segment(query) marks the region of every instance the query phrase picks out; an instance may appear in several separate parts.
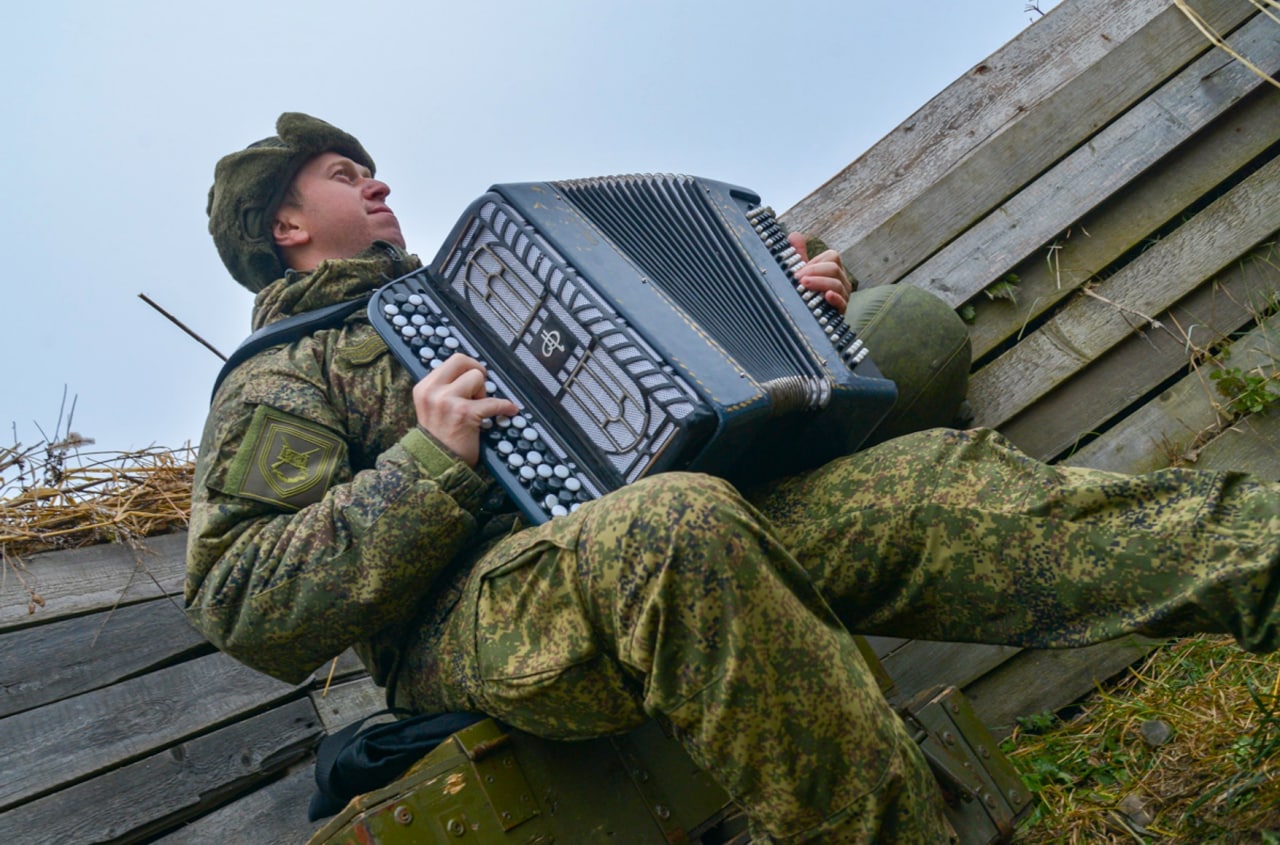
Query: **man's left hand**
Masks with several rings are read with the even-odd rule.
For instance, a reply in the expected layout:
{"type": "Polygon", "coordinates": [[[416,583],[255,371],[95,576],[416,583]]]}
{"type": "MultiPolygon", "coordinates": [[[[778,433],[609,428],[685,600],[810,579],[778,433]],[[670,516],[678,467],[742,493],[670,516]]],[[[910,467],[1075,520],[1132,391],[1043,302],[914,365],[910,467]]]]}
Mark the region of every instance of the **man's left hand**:
{"type": "Polygon", "coordinates": [[[843,314],[847,306],[853,287],[845,270],[839,253],[830,249],[810,259],[807,252],[805,235],[793,233],[788,236],[788,241],[806,263],[795,274],[798,282],[809,290],[821,293],[828,304],[843,314]]]}

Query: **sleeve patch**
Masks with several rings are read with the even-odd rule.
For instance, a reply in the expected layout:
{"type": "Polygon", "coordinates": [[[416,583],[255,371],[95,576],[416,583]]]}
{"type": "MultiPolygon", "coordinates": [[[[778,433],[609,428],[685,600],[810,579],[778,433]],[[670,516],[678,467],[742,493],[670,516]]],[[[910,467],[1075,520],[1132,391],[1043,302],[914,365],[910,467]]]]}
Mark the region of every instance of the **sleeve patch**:
{"type": "Polygon", "coordinates": [[[258,405],[249,428],[229,469],[225,492],[293,509],[297,509],[320,500],[330,485],[344,446],[341,439],[322,426],[264,405],[258,405]]]}

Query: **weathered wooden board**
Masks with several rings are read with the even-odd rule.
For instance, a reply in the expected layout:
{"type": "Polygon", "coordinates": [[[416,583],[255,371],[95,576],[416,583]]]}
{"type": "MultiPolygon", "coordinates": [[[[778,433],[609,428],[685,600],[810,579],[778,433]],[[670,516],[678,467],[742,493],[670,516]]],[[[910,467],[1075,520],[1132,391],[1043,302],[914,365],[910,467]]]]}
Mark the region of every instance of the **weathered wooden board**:
{"type": "Polygon", "coordinates": [[[1266,413],[1247,417],[1225,431],[1201,448],[1197,455],[1196,465],[1205,468],[1245,468],[1257,477],[1280,482],[1280,408],[1266,413]]]}
{"type": "Polygon", "coordinates": [[[0,717],[98,688],[199,653],[211,652],[213,647],[189,625],[181,608],[169,597],[9,632],[0,651],[0,717]]]}
{"type": "MultiPolygon", "coordinates": [[[[1235,104],[1266,83],[1255,72],[1219,51],[1206,54],[1110,125],[901,280],[933,291],[954,306],[961,304],[998,279],[1203,128],[1228,111],[1235,104]]],[[[1259,14],[1227,40],[1268,74],[1280,71],[1280,25],[1259,14]]]]}
{"type": "MultiPolygon", "coordinates": [[[[939,94],[874,147],[782,216],[792,229],[820,233],[843,252],[916,199],[975,150],[1019,123],[1040,118],[1042,103],[1056,92],[1071,88],[1078,77],[1149,25],[1154,18],[1175,11],[1166,0],[1080,0],[1059,6],[939,94]]],[[[883,274],[873,267],[866,281],[880,280],[883,274]]]]}
{"type": "Polygon", "coordinates": [[[908,700],[924,690],[941,685],[952,685],[962,688],[990,671],[1020,651],[1017,647],[913,640],[886,656],[883,661],[886,670],[895,682],[895,693],[901,699],[908,700]]]}
{"type": "Polygon", "coordinates": [[[996,670],[971,684],[965,691],[978,716],[998,738],[1008,735],[1016,725],[1017,717],[1061,709],[1098,688],[1101,683],[1113,677],[1142,658],[1157,644],[1140,637],[1128,637],[1082,648],[1053,650],[1028,649],[1000,665],[996,670]]]}
{"type": "Polygon", "coordinates": [[[113,767],[126,764],[164,747],[263,708],[301,694],[299,689],[255,672],[218,652],[93,691],[0,719],[0,791],[0,811],[113,767]]]}
{"type": "MultiPolygon", "coordinates": [[[[1165,466],[1175,460],[1182,462],[1195,458],[1209,469],[1257,470],[1256,466],[1246,463],[1231,465],[1216,464],[1203,456],[1203,441],[1229,417],[1223,406],[1226,400],[1219,393],[1209,374],[1216,368],[1207,363],[1185,377],[1118,424],[1108,435],[1083,447],[1064,463],[1130,473],[1143,472],[1165,466]]],[[[1274,367],[1280,357],[1280,315],[1276,315],[1233,343],[1229,364],[1246,370],[1255,366],[1274,367]]]]}
{"type": "Polygon", "coordinates": [[[1265,84],[1212,125],[1081,219],[1047,248],[1015,267],[1014,274],[1019,278],[1016,303],[1005,300],[987,301],[983,296],[974,300],[976,318],[969,331],[975,360],[984,358],[997,346],[1021,334],[1027,325],[1150,236],[1154,232],[1280,140],[1280,89],[1265,84]]]}
{"type": "Polygon", "coordinates": [[[374,683],[368,675],[332,685],[326,695],[321,689],[313,690],[310,695],[313,705],[327,732],[332,733],[355,720],[363,718],[386,708],[385,691],[374,683]]]}
{"type": "Polygon", "coordinates": [[[306,819],[306,809],[315,786],[313,766],[300,765],[281,778],[155,841],[154,845],[208,845],[212,843],[258,843],[265,845],[277,843],[303,843],[328,820],[311,823],[306,819]]]}
{"type": "MultiPolygon", "coordinates": [[[[1280,288],[1280,262],[1276,245],[1270,244],[1224,269],[1210,284],[1204,284],[1169,310],[1155,315],[1163,327],[1131,335],[1039,401],[1001,426],[999,430],[1025,451],[1045,461],[1068,455],[1082,440],[1082,435],[1103,430],[1109,422],[1187,367],[1198,355],[1224,341],[1265,310],[1261,305],[1280,288]]],[[[1151,459],[1160,461],[1158,452],[1151,459]]],[[[1110,434],[1104,440],[1115,440],[1110,434]]]]}
{"type": "Polygon", "coordinates": [[[978,424],[997,427],[1146,324],[1146,319],[1166,309],[1230,263],[1248,254],[1280,227],[1280,157],[1267,164],[1111,277],[1093,287],[1093,296],[1081,296],[1064,306],[1054,317],[1021,342],[972,376],[969,393],[978,424]]]}
{"type": "Polygon", "coordinates": [[[64,617],[173,594],[181,594],[185,572],[186,535],[182,532],[142,540],[143,550],[136,552],[124,544],[101,544],[74,550],[36,555],[25,561],[29,573],[28,577],[47,604],[30,615],[27,610],[28,598],[14,578],[0,580],[0,631],[16,627],[46,623],[64,617]]]}
{"type": "MultiPolygon", "coordinates": [[[[249,791],[307,755],[322,733],[317,716],[305,697],[214,732],[180,744],[71,787],[0,813],[0,842],[38,841],[56,843],[136,842],[220,804],[229,796],[249,791]]],[[[298,821],[305,822],[305,802],[290,811],[298,821]]],[[[290,840],[255,837],[239,841],[274,842],[290,840]]]]}
{"type": "MultiPolygon", "coordinates": [[[[1084,69],[1067,84],[1047,94],[1030,112],[988,139],[924,190],[914,201],[873,230],[848,251],[856,275],[878,273],[867,280],[892,281],[901,278],[1091,136],[1192,59],[1210,49],[1208,42],[1187,18],[1170,3],[1147,23],[1084,69]]],[[[1247,18],[1252,6],[1243,0],[1216,0],[1196,5],[1212,18],[1215,29],[1229,29],[1247,18]]]]}

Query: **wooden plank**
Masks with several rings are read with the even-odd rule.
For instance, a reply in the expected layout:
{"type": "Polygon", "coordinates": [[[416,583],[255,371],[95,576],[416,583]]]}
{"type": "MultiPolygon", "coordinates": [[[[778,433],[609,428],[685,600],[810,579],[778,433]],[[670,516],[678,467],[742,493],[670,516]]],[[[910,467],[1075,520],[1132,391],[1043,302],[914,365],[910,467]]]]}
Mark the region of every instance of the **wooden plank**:
{"type": "Polygon", "coordinates": [[[886,669],[895,682],[895,691],[898,697],[909,700],[923,690],[940,685],[953,685],[963,688],[977,678],[984,675],[1019,652],[1018,647],[912,640],[883,660],[886,669]]]}
{"type": "MultiPolygon", "coordinates": [[[[1186,140],[1230,109],[1233,105],[1265,83],[1258,74],[1216,50],[1199,59],[1164,86],[1105,128],[1089,141],[901,280],[933,291],[953,305],[961,304],[1020,263],[1186,140]]],[[[1233,47],[1271,75],[1280,70],[1280,38],[1276,38],[1277,24],[1265,15],[1258,15],[1227,40],[1233,47]]]]}
{"type": "Polygon", "coordinates": [[[0,655],[0,718],[66,697],[90,691],[197,654],[214,650],[188,622],[180,607],[169,597],[6,633],[0,655]]]}
{"type": "Polygon", "coordinates": [[[315,786],[313,765],[298,766],[282,778],[172,832],[155,841],[153,845],[206,845],[216,843],[303,843],[328,820],[309,822],[306,817],[306,809],[315,786]]]}
{"type": "Polygon", "coordinates": [[[88,693],[0,719],[0,771],[6,774],[0,782],[0,810],[41,796],[66,785],[132,761],[225,722],[298,695],[296,688],[255,672],[218,652],[88,693]]]}
{"type": "Polygon", "coordinates": [[[1166,327],[1130,336],[1042,399],[1000,427],[1001,432],[1028,454],[1049,462],[1071,451],[1080,441],[1082,432],[1098,431],[1160,385],[1185,369],[1199,351],[1215,347],[1250,322],[1264,309],[1257,307],[1280,288],[1280,258],[1273,242],[1226,268],[1212,283],[1203,285],[1169,310],[1154,316],[1166,327]],[[1195,346],[1188,345],[1188,330],[1195,346]]]}
{"type": "MultiPolygon", "coordinates": [[[[1140,473],[1166,466],[1176,457],[1181,463],[1193,455],[1200,456],[1203,465],[1202,440],[1223,421],[1222,400],[1209,376],[1215,366],[1206,363],[1121,422],[1108,435],[1085,446],[1063,463],[1129,473],[1140,473]]],[[[1246,369],[1256,366],[1275,367],[1277,352],[1280,347],[1280,315],[1276,315],[1231,345],[1230,364],[1246,369]]],[[[1234,466],[1211,466],[1215,469],[1248,468],[1247,463],[1234,466]]]]}
{"type": "MultiPolygon", "coordinates": [[[[228,797],[248,791],[308,755],[323,731],[309,701],[304,698],[149,756],[127,766],[0,813],[0,842],[24,842],[36,831],[40,841],[66,843],[137,842],[224,802],[228,797]]],[[[291,809],[297,820],[305,822],[305,802],[291,809]]],[[[290,840],[254,837],[245,841],[274,842],[290,840]]],[[[306,825],[294,825],[295,833],[306,825]]]]}
{"type": "MultiPolygon", "coordinates": [[[[1137,32],[1118,43],[1070,81],[1046,95],[1033,109],[989,139],[931,184],[912,203],[896,213],[845,252],[855,277],[881,283],[899,279],[1058,161],[1196,57],[1212,47],[1182,12],[1170,3],[1137,32]]],[[[1219,0],[1197,3],[1197,10],[1210,16],[1215,30],[1228,31],[1248,17],[1252,6],[1242,0],[1219,0]]],[[[1023,74],[1026,68],[1015,68],[1014,73],[1023,74]]]]}
{"type": "Polygon", "coordinates": [[[181,594],[185,575],[186,532],[147,538],[142,541],[143,551],[136,552],[124,544],[100,544],[79,549],[35,555],[25,561],[28,579],[47,603],[33,614],[27,612],[28,598],[13,577],[0,580],[0,632],[12,628],[45,623],[67,616],[105,609],[121,604],[129,604],[164,595],[181,594]]]}
{"type": "Polygon", "coordinates": [[[326,696],[320,689],[311,691],[310,697],[326,731],[331,733],[354,721],[386,708],[385,691],[376,685],[368,675],[331,686],[326,696]]]}
{"type": "Polygon", "coordinates": [[[1208,443],[1198,452],[1195,466],[1206,469],[1215,468],[1245,469],[1250,473],[1260,478],[1273,481],[1280,481],[1280,411],[1274,410],[1263,414],[1253,415],[1241,420],[1208,443]]]}
{"type": "Polygon", "coordinates": [[[1055,317],[971,377],[969,396],[979,424],[995,428],[1080,370],[1145,323],[1141,316],[1158,314],[1228,264],[1252,250],[1280,227],[1280,204],[1274,201],[1280,190],[1280,158],[1274,159],[1110,278],[1094,287],[1095,297],[1081,296],[1064,306],[1055,317]]]}
{"type": "Polygon", "coordinates": [[[984,296],[973,300],[977,317],[969,328],[974,358],[979,360],[1000,344],[1020,334],[1028,324],[1108,266],[1280,139],[1280,90],[1267,84],[1211,126],[1075,224],[1048,248],[1013,269],[1019,280],[1016,304],[1007,300],[988,301],[984,296]]]}
{"type": "Polygon", "coordinates": [[[910,203],[971,152],[1008,127],[1040,113],[1039,104],[1117,48],[1170,6],[1167,0],[1078,0],[1060,5],[937,95],[883,140],[782,216],[792,230],[819,233],[842,252],[910,203]]]}
{"type": "Polygon", "coordinates": [[[1058,710],[1076,701],[1145,656],[1155,644],[1149,640],[1135,636],[1076,649],[1025,650],[964,690],[977,715],[998,739],[1007,736],[1015,726],[1017,717],[1058,710]]]}

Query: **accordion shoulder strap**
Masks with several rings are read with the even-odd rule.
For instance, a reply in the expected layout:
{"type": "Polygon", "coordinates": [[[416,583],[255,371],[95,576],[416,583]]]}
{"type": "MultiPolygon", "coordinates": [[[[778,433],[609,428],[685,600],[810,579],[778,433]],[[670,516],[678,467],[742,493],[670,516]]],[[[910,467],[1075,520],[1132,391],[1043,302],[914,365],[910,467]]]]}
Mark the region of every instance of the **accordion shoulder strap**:
{"type": "Polygon", "coordinates": [[[335,327],[345,320],[348,315],[366,306],[371,295],[365,296],[289,317],[266,326],[254,332],[242,342],[225,362],[215,381],[211,395],[211,401],[226,376],[239,365],[264,349],[298,340],[322,329],[335,327]]]}

